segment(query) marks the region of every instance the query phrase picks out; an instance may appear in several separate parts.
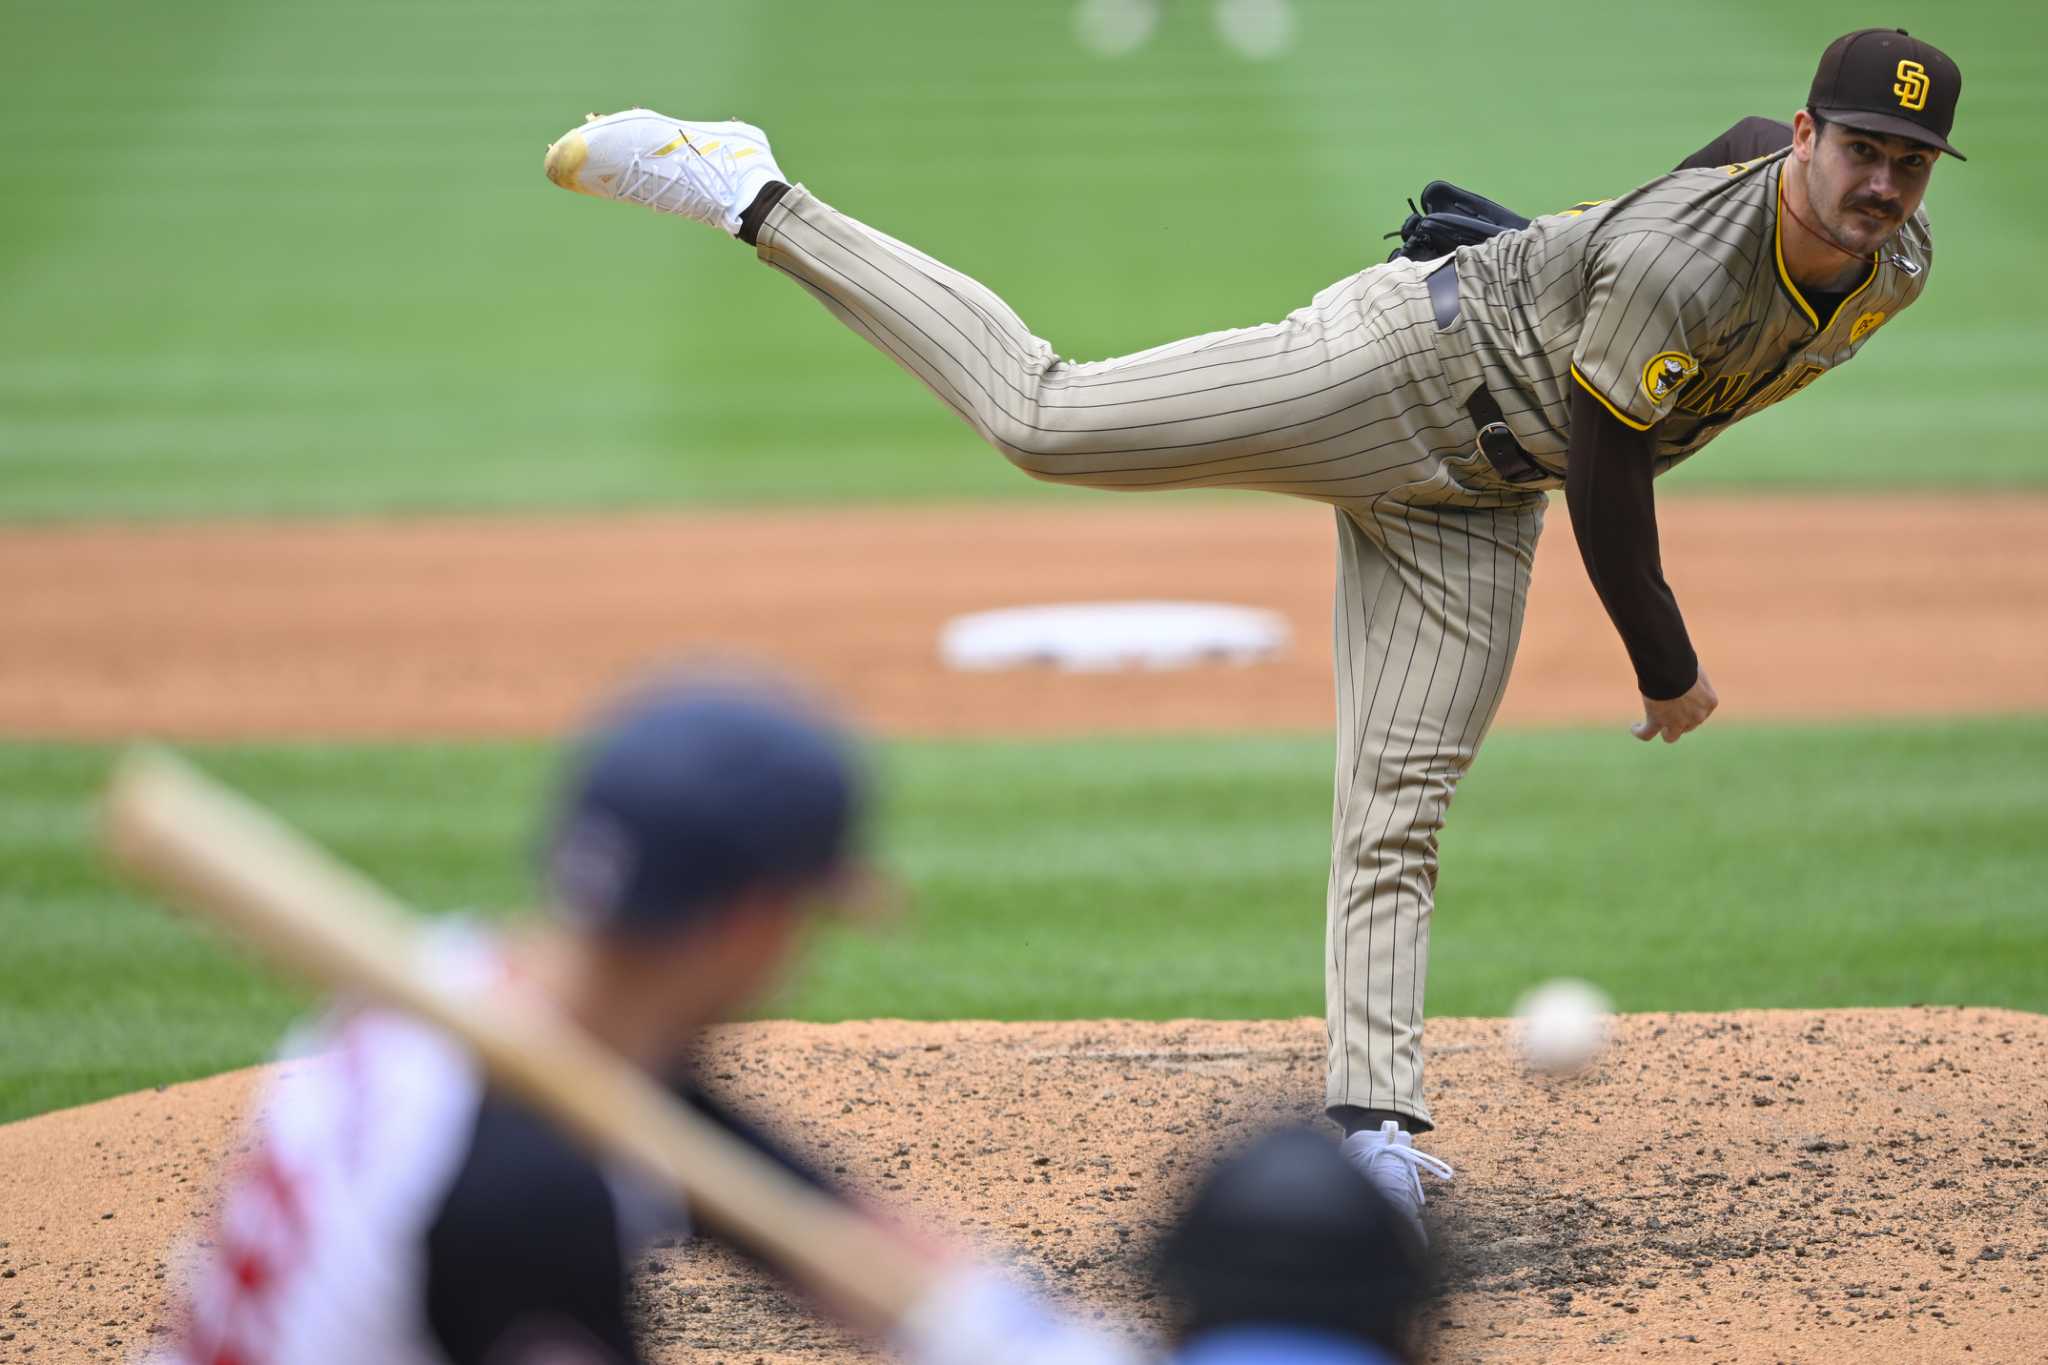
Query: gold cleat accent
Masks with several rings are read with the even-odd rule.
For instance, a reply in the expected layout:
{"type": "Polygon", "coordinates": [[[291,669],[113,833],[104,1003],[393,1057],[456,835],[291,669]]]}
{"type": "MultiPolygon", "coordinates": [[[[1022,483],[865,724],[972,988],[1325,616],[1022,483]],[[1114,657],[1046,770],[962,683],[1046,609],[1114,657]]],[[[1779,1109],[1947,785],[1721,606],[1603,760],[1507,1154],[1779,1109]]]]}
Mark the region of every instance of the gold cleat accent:
{"type": "Polygon", "coordinates": [[[548,179],[562,188],[578,192],[591,193],[580,185],[578,177],[588,154],[587,144],[580,133],[570,132],[548,147],[544,161],[544,170],[548,179]]]}

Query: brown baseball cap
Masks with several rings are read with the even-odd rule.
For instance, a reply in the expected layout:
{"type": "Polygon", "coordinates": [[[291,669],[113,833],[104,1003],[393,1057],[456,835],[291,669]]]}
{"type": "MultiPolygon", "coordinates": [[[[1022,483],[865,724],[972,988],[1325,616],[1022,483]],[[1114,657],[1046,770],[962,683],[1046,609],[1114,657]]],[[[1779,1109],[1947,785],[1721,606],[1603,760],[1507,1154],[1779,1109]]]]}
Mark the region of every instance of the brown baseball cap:
{"type": "Polygon", "coordinates": [[[1961,87],[1960,71],[1945,53],[1900,29],[1871,28],[1849,33],[1831,43],[1822,56],[1809,95],[1808,106],[1831,121],[1860,130],[1903,138],[1928,145],[1960,160],[1966,159],[1948,140],[1961,87]]]}

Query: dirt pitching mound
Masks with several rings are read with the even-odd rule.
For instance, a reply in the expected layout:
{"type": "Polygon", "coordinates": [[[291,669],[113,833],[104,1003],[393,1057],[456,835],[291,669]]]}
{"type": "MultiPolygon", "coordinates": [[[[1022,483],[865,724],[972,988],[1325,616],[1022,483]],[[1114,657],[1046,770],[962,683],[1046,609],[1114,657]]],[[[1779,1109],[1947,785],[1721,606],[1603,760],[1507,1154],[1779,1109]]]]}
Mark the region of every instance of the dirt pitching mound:
{"type": "MultiPolygon", "coordinates": [[[[2040,1361],[2048,1322],[2048,1017],[2004,1011],[1940,1009],[1628,1016],[1599,1068],[1569,1082],[1536,1082],[1517,1068],[1501,1021],[1434,1020],[1429,1062],[1441,1128],[1428,1144],[1459,1172],[1430,1196],[1447,1289],[1432,1312],[1439,1360],[2040,1361]]],[[[715,1083],[844,1183],[962,1234],[1077,1311],[1158,1330],[1164,1311],[1143,1276],[1143,1253],[1212,1160],[1271,1125],[1312,1117],[1321,1096],[1321,1022],[750,1024],[720,1031],[706,1061],[715,1083]]],[[[244,1072],[0,1126],[0,1362],[122,1359],[157,1331],[174,1240],[193,1231],[257,1074],[244,1072]]],[[[637,1302],[655,1361],[827,1362],[872,1356],[721,1249],[685,1242],[651,1249],[641,1261],[637,1302]]]]}

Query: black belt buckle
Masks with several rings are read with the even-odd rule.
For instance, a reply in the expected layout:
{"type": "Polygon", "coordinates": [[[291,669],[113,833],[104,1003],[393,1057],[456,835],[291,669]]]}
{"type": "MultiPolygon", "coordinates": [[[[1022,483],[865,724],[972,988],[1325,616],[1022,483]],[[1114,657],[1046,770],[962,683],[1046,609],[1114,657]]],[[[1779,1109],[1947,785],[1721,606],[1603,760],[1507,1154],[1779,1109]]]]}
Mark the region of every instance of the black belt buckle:
{"type": "Polygon", "coordinates": [[[1476,449],[1489,463],[1500,477],[1510,483],[1521,484],[1539,483],[1558,478],[1556,474],[1537,463],[1525,452],[1504,422],[1495,421],[1479,427],[1475,440],[1476,449]]]}
{"type": "Polygon", "coordinates": [[[1466,408],[1475,428],[1475,451],[1486,459],[1500,477],[1509,483],[1528,484],[1559,480],[1561,476],[1543,467],[1524,451],[1505,422],[1499,406],[1482,385],[1467,399],[1466,408]]]}
{"type": "Polygon", "coordinates": [[[1506,424],[1498,420],[1478,427],[1474,449],[1505,474],[1505,467],[1528,465],[1528,461],[1506,424]]]}

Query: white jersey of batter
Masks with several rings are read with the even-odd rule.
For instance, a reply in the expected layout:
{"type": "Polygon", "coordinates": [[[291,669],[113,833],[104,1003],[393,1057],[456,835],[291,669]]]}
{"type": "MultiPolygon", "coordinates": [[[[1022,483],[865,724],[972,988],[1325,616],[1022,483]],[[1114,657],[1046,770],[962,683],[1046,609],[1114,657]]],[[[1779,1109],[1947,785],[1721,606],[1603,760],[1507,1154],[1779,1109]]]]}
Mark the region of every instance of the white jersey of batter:
{"type": "MultiPolygon", "coordinates": [[[[295,1038],[267,1093],[248,1149],[227,1178],[213,1231],[183,1269],[183,1311],[168,1352],[151,1358],[160,1365],[446,1365],[451,1357],[428,1320],[429,1234],[475,1150],[486,1085],[476,1062],[460,1044],[409,1017],[381,1010],[338,1014],[295,1038]]],[[[678,1216],[623,1177],[608,1176],[623,1262],[630,1250],[678,1216]]],[[[487,938],[463,932],[436,944],[436,963],[454,980],[480,986],[503,969],[487,938]]],[[[555,1341],[554,1361],[616,1361],[616,1350],[562,1351],[555,1341]]]]}
{"type": "Polygon", "coordinates": [[[256,1365],[340,1365],[347,1361],[379,1360],[398,1365],[445,1365],[446,1358],[425,1328],[426,1232],[468,1146],[481,1093],[481,1080],[467,1054],[439,1035],[396,1015],[358,1015],[337,1028],[332,1051],[285,1064],[265,1104],[252,1149],[225,1191],[213,1243],[192,1270],[177,1360],[207,1365],[224,1359],[256,1365]]]}

